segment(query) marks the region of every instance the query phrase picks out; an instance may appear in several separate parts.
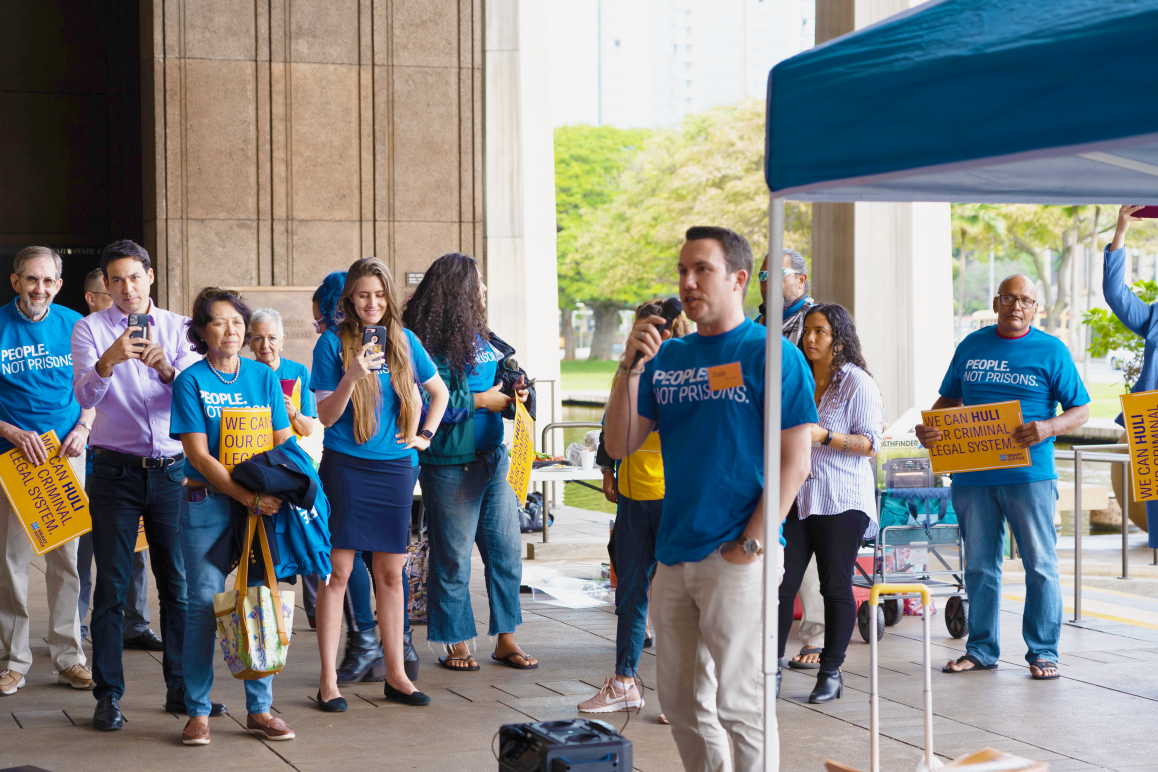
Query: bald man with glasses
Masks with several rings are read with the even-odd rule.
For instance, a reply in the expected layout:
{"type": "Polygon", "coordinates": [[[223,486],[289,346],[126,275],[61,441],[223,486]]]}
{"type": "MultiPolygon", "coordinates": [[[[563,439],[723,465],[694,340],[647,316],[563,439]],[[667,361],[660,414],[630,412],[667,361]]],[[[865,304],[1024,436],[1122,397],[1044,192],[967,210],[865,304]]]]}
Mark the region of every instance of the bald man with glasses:
{"type": "MultiPolygon", "coordinates": [[[[1032,679],[1049,680],[1059,678],[1058,647],[1063,614],[1054,525],[1057,491],[1053,438],[1072,432],[1087,421],[1089,397],[1065,344],[1032,325],[1038,310],[1035,285],[1026,275],[1016,274],[1004,279],[993,302],[998,324],[971,333],[957,347],[932,410],[1019,400],[1024,423],[1015,429],[1011,438],[1017,447],[1029,449],[1031,466],[953,474],[952,497],[964,541],[965,583],[968,594],[968,641],[965,655],[948,663],[942,671],[953,674],[995,670],[1000,653],[1001,562],[1007,521],[1017,543],[1026,575],[1026,596],[1022,627],[1032,679]]],[[[924,447],[943,439],[940,429],[918,424],[915,435],[924,447]]]]}

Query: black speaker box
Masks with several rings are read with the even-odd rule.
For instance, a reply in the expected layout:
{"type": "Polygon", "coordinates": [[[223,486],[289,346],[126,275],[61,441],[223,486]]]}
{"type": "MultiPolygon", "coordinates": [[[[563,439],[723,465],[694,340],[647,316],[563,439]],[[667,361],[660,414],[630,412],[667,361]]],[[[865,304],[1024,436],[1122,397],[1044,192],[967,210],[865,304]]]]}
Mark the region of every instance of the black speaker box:
{"type": "Polygon", "coordinates": [[[499,772],[623,772],[632,772],[632,744],[610,725],[601,721],[576,719],[501,726],[499,734],[499,772]]]}

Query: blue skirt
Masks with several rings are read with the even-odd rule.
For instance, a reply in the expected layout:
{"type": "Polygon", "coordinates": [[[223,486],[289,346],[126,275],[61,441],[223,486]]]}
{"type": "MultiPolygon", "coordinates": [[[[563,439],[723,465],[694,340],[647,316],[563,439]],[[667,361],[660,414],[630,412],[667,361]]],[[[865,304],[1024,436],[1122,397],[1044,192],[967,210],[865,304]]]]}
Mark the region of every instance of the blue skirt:
{"type": "Polygon", "coordinates": [[[409,542],[415,471],[409,458],[390,460],[366,459],[345,454],[326,448],[318,472],[331,507],[329,523],[332,548],[403,554],[409,542]]]}

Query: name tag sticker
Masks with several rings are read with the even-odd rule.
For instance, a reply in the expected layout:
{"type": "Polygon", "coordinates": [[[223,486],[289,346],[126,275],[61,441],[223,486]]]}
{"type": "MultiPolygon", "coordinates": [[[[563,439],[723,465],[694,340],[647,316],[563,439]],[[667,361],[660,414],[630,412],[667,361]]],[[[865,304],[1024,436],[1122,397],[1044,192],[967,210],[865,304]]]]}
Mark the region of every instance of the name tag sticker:
{"type": "Polygon", "coordinates": [[[740,362],[735,362],[708,368],[709,385],[712,392],[743,386],[743,377],[740,362]]]}

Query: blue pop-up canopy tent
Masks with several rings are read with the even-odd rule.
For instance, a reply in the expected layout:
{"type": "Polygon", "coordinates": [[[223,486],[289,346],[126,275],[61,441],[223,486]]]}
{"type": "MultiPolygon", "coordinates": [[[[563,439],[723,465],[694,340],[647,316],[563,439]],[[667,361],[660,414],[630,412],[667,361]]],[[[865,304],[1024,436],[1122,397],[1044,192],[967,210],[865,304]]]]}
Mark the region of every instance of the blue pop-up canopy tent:
{"type": "MultiPolygon", "coordinates": [[[[934,0],[777,64],[769,79],[766,133],[766,179],[771,191],[769,254],[780,254],[783,242],[783,199],[842,202],[869,201],[930,201],[1065,204],[1085,203],[1158,203],[1158,0],[934,0]]],[[[765,490],[766,544],[775,544],[779,497],[781,337],[769,334],[767,355],[765,490]]],[[[772,549],[765,564],[764,649],[766,770],[780,769],[773,689],[776,666],[776,612],[781,556],[772,549]]],[[[769,292],[767,317],[776,320],[782,313],[780,292],[769,292]]]]}

